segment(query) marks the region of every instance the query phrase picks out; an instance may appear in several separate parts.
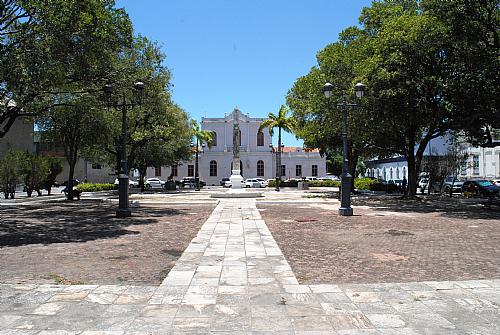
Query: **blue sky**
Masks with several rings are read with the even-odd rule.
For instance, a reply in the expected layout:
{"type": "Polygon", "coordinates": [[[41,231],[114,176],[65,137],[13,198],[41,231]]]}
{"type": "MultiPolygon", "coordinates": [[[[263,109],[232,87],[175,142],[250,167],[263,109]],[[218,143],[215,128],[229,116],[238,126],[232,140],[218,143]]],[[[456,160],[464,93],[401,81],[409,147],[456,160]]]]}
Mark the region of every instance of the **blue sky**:
{"type": "MultiPolygon", "coordinates": [[[[336,41],[339,32],[349,26],[357,24],[361,8],[370,5],[371,0],[310,0],[306,1],[258,0],[251,1],[229,0],[192,1],[148,0],[117,0],[117,7],[125,8],[132,20],[136,32],[158,42],[167,56],[166,64],[172,72],[173,100],[199,122],[202,116],[221,117],[238,106],[242,112],[249,113],[253,117],[266,117],[269,112],[277,112],[281,104],[285,103],[285,95],[298,77],[304,75],[316,64],[315,54],[328,44],[336,41]]],[[[303,142],[288,134],[283,140],[286,146],[301,146],[303,142]]]]}

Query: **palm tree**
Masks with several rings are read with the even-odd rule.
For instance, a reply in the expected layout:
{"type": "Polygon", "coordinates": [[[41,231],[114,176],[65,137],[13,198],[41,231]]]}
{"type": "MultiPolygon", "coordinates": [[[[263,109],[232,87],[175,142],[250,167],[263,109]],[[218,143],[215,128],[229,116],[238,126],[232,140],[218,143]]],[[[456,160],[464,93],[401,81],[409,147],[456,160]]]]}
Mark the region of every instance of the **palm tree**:
{"type": "Polygon", "coordinates": [[[260,131],[265,128],[269,128],[269,133],[272,137],[274,133],[274,128],[278,128],[278,145],[276,161],[276,191],[279,191],[279,185],[281,178],[281,138],[282,130],[289,133],[293,133],[296,126],[296,120],[292,117],[287,117],[288,109],[285,105],[281,105],[279,110],[278,115],[271,113],[268,114],[268,118],[260,125],[259,130],[260,131]]]}
{"type": "Polygon", "coordinates": [[[199,183],[199,175],[198,160],[199,146],[201,143],[204,147],[204,142],[206,142],[208,147],[212,147],[214,139],[213,137],[214,133],[210,131],[206,130],[201,130],[199,125],[196,120],[192,119],[191,122],[191,129],[193,136],[196,140],[195,151],[195,190],[198,191],[200,190],[199,183]]]}

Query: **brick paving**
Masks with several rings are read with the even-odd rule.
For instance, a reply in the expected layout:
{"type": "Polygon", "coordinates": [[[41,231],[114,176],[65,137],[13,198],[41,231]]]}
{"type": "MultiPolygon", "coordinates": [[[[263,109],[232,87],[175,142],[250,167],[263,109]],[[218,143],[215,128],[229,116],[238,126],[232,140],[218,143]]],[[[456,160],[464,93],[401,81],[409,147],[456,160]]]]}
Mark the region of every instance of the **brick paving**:
{"type": "MultiPolygon", "coordinates": [[[[220,202],[160,286],[106,285],[69,285],[0,284],[0,334],[81,334],[86,335],[109,334],[173,334],[314,335],[328,334],[347,335],[365,334],[386,335],[442,334],[469,335],[491,335],[500,333],[500,279],[365,284],[337,283],[300,285],[255,205],[255,200],[241,199],[220,202]]],[[[324,202],[321,206],[331,205],[339,207],[333,202],[324,202]]]]}
{"type": "Polygon", "coordinates": [[[61,283],[114,284],[127,283],[156,285],[160,283],[206,220],[216,204],[159,204],[134,208],[134,216],[129,219],[116,219],[114,214],[116,206],[89,200],[70,204],[66,203],[44,204],[16,207],[0,206],[0,283],[61,283]]]}
{"type": "Polygon", "coordinates": [[[464,280],[500,278],[500,212],[492,209],[461,206],[457,208],[448,203],[416,203],[392,197],[383,199],[366,199],[356,201],[360,206],[354,207],[355,217],[342,217],[337,215],[338,203],[325,203],[320,200],[299,204],[258,204],[264,219],[301,283],[367,283],[442,280],[464,280]]]}

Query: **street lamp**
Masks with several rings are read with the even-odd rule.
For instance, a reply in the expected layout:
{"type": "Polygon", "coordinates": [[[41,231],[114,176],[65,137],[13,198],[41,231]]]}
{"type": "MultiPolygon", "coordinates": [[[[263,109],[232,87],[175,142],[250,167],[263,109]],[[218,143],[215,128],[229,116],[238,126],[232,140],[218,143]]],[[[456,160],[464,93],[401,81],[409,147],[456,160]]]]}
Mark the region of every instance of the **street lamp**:
{"type": "MultiPolygon", "coordinates": [[[[195,154],[195,191],[200,191],[199,172],[199,141],[197,137],[196,141],[195,154]]],[[[205,147],[205,143],[202,143],[201,145],[203,149],[202,150],[203,153],[205,147]]]]}
{"type": "MultiPolygon", "coordinates": [[[[131,215],[131,211],[129,207],[129,182],[127,162],[126,142],[127,136],[127,124],[126,113],[128,107],[132,108],[142,103],[142,95],[144,87],[144,82],[138,81],[133,84],[133,92],[134,98],[129,102],[126,101],[126,94],[123,92],[123,99],[122,103],[114,103],[113,106],[116,110],[120,110],[122,113],[122,124],[121,145],[119,173],[118,179],[119,181],[119,205],[115,215],[119,218],[130,217],[131,215]]],[[[113,90],[113,84],[106,84],[103,88],[104,93],[108,96],[108,102],[110,101],[113,90]]],[[[109,102],[108,107],[111,105],[109,102]]]]}
{"type": "MultiPolygon", "coordinates": [[[[350,191],[352,179],[353,178],[349,173],[348,169],[349,165],[348,142],[348,108],[354,108],[360,106],[357,104],[348,102],[345,96],[343,96],[341,101],[336,105],[343,111],[343,126],[342,130],[343,148],[343,159],[341,181],[341,205],[339,209],[339,215],[344,216],[353,216],[353,210],[351,206],[350,191]]],[[[327,99],[331,97],[333,93],[334,87],[331,83],[326,83],[323,87],[323,93],[327,99]]],[[[356,97],[359,99],[363,96],[365,85],[361,83],[357,83],[354,88],[356,97]]]]}

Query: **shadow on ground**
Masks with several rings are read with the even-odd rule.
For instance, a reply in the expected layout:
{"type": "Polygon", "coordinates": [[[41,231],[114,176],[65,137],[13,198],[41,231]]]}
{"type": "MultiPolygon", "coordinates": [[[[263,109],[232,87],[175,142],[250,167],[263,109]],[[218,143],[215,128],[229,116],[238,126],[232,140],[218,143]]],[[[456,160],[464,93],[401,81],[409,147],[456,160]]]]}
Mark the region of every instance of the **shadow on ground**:
{"type": "Polygon", "coordinates": [[[369,206],[375,210],[401,212],[409,212],[426,214],[429,213],[436,213],[446,217],[464,219],[483,219],[500,220],[500,201],[495,201],[491,203],[484,199],[476,199],[452,198],[441,196],[437,196],[418,197],[414,199],[403,198],[399,195],[375,196],[358,195],[353,198],[353,205],[362,206],[369,206]]]}
{"type": "Polygon", "coordinates": [[[115,217],[116,206],[92,201],[82,201],[75,203],[57,203],[46,205],[39,205],[16,207],[0,207],[0,247],[29,245],[34,244],[75,243],[118,237],[124,235],[139,233],[126,228],[133,225],[147,225],[157,223],[162,218],[181,214],[183,210],[164,208],[147,207],[134,209],[132,218],[119,219],[115,217]]]}

